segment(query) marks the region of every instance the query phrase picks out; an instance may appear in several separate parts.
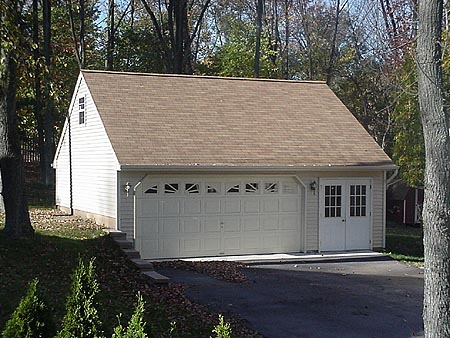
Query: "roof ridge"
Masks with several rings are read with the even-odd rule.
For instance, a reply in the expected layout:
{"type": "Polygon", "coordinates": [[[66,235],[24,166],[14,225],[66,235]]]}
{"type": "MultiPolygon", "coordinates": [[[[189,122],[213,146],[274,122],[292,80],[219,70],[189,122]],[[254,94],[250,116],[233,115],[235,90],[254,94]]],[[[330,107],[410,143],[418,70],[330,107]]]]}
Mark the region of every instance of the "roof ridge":
{"type": "Polygon", "coordinates": [[[200,75],[177,74],[155,73],[130,72],[126,72],[103,70],[95,70],[81,69],[81,73],[97,73],[110,74],[121,75],[144,76],[164,77],[185,78],[192,78],[197,79],[201,78],[205,79],[228,80],[246,81],[273,82],[289,83],[318,84],[326,84],[326,81],[312,80],[291,80],[281,79],[259,78],[231,77],[200,75]]]}

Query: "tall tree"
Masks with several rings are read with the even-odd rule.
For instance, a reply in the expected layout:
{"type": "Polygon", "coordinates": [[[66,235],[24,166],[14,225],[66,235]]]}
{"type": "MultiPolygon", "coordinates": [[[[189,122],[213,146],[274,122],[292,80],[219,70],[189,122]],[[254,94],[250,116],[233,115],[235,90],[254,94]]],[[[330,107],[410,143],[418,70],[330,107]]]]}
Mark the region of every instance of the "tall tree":
{"type": "Polygon", "coordinates": [[[260,66],[261,46],[262,24],[263,19],[264,5],[264,0],[257,0],[256,11],[256,42],[255,46],[254,67],[254,77],[257,78],[260,76],[260,66]]]}
{"type": "Polygon", "coordinates": [[[115,22],[115,0],[109,0],[108,5],[108,24],[107,31],[107,49],[106,70],[114,70],[114,59],[115,37],[115,33],[116,29],[115,22]]]}
{"type": "Polygon", "coordinates": [[[76,59],[80,69],[85,68],[86,64],[86,38],[85,34],[86,30],[85,16],[86,12],[86,0],[79,0],[78,7],[79,24],[79,28],[77,32],[75,21],[75,17],[71,0],[66,0],[66,4],[70,27],[74,47],[75,55],[76,59]]]}
{"type": "Polygon", "coordinates": [[[162,56],[165,63],[166,72],[171,73],[179,73],[192,74],[194,70],[193,63],[192,45],[199,32],[206,12],[212,0],[197,1],[193,0],[166,0],[164,6],[160,0],[157,5],[151,5],[150,1],[146,0],[141,0],[146,11],[149,15],[158,38],[162,56]]]}
{"type": "Polygon", "coordinates": [[[441,49],[443,0],[424,0],[419,2],[418,18],[419,22],[417,41],[417,64],[419,96],[419,103],[424,136],[426,160],[425,169],[425,198],[423,212],[424,242],[424,255],[425,259],[424,276],[424,301],[423,314],[425,333],[425,338],[435,338],[450,337],[450,191],[450,147],[449,126],[444,97],[443,79],[441,61],[442,53],[441,49]]]}
{"type": "Polygon", "coordinates": [[[2,193],[4,200],[6,217],[5,222],[5,233],[12,237],[22,237],[29,236],[34,233],[29,216],[25,188],[23,164],[21,155],[18,128],[18,120],[16,112],[17,68],[20,46],[18,46],[21,40],[21,16],[23,4],[16,0],[5,0],[0,5],[0,31],[2,39],[0,41],[0,168],[3,186],[2,193]]]}
{"type": "Polygon", "coordinates": [[[51,165],[53,159],[55,146],[54,145],[54,116],[53,107],[54,109],[52,90],[52,79],[51,75],[52,67],[52,49],[51,45],[52,39],[51,31],[52,27],[52,14],[51,16],[52,7],[51,0],[42,0],[43,16],[43,37],[44,41],[43,46],[43,54],[46,68],[45,77],[44,93],[43,98],[45,103],[44,120],[43,126],[44,128],[44,158],[40,160],[44,162],[42,166],[45,171],[45,175],[42,182],[46,185],[54,185],[54,172],[51,165]]]}

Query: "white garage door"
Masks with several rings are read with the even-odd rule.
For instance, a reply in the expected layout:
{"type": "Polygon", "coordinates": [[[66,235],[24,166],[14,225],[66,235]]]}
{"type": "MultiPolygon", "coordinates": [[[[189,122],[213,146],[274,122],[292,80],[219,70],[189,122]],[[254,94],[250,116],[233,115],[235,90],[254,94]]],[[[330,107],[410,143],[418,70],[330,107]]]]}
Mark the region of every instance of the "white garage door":
{"type": "Polygon", "coordinates": [[[301,250],[301,219],[300,186],[293,177],[221,176],[197,176],[195,177],[147,177],[136,193],[136,249],[140,251],[143,258],[165,258],[286,252],[297,252],[301,250]]]}

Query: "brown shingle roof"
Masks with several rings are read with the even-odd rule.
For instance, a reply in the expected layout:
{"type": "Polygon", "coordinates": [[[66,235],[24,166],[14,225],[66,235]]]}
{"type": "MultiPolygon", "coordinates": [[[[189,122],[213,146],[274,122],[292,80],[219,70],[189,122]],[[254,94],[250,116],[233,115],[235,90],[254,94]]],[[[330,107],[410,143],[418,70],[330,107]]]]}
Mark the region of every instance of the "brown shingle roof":
{"type": "Polygon", "coordinates": [[[334,94],[325,83],[273,80],[261,80],[173,75],[140,74],[94,71],[82,71],[113,147],[121,165],[278,166],[308,167],[313,166],[379,166],[393,164],[389,158],[334,94]]]}

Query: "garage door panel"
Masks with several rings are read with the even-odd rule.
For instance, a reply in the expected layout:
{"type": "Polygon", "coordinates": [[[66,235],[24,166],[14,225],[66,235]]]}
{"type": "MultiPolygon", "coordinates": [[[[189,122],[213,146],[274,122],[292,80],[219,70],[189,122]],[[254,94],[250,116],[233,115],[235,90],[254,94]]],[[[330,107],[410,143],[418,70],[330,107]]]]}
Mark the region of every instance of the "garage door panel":
{"type": "Polygon", "coordinates": [[[242,217],[242,227],[245,232],[254,231],[260,231],[260,225],[259,216],[246,216],[242,217]]]}
{"type": "Polygon", "coordinates": [[[258,199],[245,199],[242,201],[243,207],[244,214],[245,213],[259,213],[260,211],[260,200],[258,199]]]}
{"type": "Polygon", "coordinates": [[[270,234],[262,235],[262,247],[265,251],[266,250],[279,248],[279,238],[278,234],[272,234],[274,233],[270,234]]]}
{"type": "Polygon", "coordinates": [[[208,199],[204,201],[204,209],[206,214],[220,214],[221,210],[221,203],[220,199],[208,199]]]}
{"type": "Polygon", "coordinates": [[[182,246],[183,252],[187,253],[187,254],[191,253],[195,253],[194,254],[200,251],[201,251],[201,240],[199,239],[185,239],[184,241],[183,239],[182,246]]]}
{"type": "Polygon", "coordinates": [[[229,216],[227,217],[223,217],[222,220],[221,224],[223,227],[223,231],[226,232],[239,232],[241,228],[241,221],[239,216],[229,216]]]}
{"type": "Polygon", "coordinates": [[[211,252],[212,254],[219,253],[220,253],[221,249],[221,238],[219,237],[211,237],[209,238],[204,238],[203,241],[203,248],[205,251],[206,252],[211,252]]]}
{"type": "Polygon", "coordinates": [[[237,236],[233,237],[228,237],[224,238],[224,248],[225,252],[230,251],[236,250],[240,250],[242,248],[241,243],[241,238],[237,236]]]}
{"type": "Polygon", "coordinates": [[[224,207],[223,209],[225,214],[232,213],[240,213],[241,211],[241,202],[239,198],[233,198],[235,199],[228,198],[224,200],[223,201],[224,207]]]}
{"type": "Polygon", "coordinates": [[[201,231],[201,220],[198,218],[184,218],[183,221],[183,233],[200,233],[201,231]]]}
{"type": "Polygon", "coordinates": [[[140,241],[141,248],[140,252],[145,256],[158,254],[160,251],[160,249],[159,240],[155,239],[148,239],[146,240],[144,239],[140,241]]]}
{"type": "Polygon", "coordinates": [[[279,212],[279,199],[277,198],[265,198],[263,201],[263,212],[268,213],[275,212],[279,212]]]}
{"type": "Polygon", "coordinates": [[[299,249],[299,238],[297,232],[293,232],[288,234],[284,234],[284,236],[280,236],[280,242],[279,240],[280,246],[280,250],[285,251],[291,251],[291,252],[300,250],[299,249]]]}
{"type": "Polygon", "coordinates": [[[279,228],[279,216],[263,215],[261,217],[260,223],[261,221],[262,230],[278,230],[279,228]]]}
{"type": "Polygon", "coordinates": [[[168,254],[168,255],[179,256],[180,254],[180,242],[182,242],[178,239],[170,239],[164,238],[166,239],[162,239],[162,251],[168,254]]]}
{"type": "Polygon", "coordinates": [[[201,212],[201,199],[187,199],[183,201],[184,209],[183,208],[184,214],[192,215],[190,214],[200,214],[201,212]]]}
{"type": "Polygon", "coordinates": [[[159,220],[156,218],[144,218],[146,219],[141,219],[139,228],[141,237],[144,237],[153,236],[159,232],[159,220]]]}
{"type": "Polygon", "coordinates": [[[281,211],[284,212],[298,212],[299,210],[299,199],[294,197],[289,197],[287,198],[282,198],[281,201],[281,211]]]}
{"type": "Polygon", "coordinates": [[[167,199],[161,201],[161,214],[164,215],[176,215],[180,214],[180,202],[182,202],[178,199],[167,199]]]}
{"type": "Polygon", "coordinates": [[[163,218],[160,223],[161,225],[161,231],[159,231],[163,234],[178,234],[180,231],[180,218],[171,217],[169,218],[163,218]]]}
{"type": "Polygon", "coordinates": [[[245,236],[243,239],[243,249],[249,250],[256,251],[261,249],[261,245],[260,236],[245,236]]]}
{"type": "Polygon", "coordinates": [[[289,215],[291,216],[282,216],[281,219],[282,219],[281,224],[281,229],[284,230],[296,230],[298,226],[298,222],[299,222],[298,216],[294,215],[289,215]]]}
{"type": "Polygon", "coordinates": [[[158,200],[150,199],[142,199],[140,205],[140,215],[143,217],[153,216],[158,215],[158,200]]]}
{"type": "Polygon", "coordinates": [[[204,220],[204,232],[206,233],[217,232],[221,232],[221,218],[219,217],[206,217],[204,220]]]}

